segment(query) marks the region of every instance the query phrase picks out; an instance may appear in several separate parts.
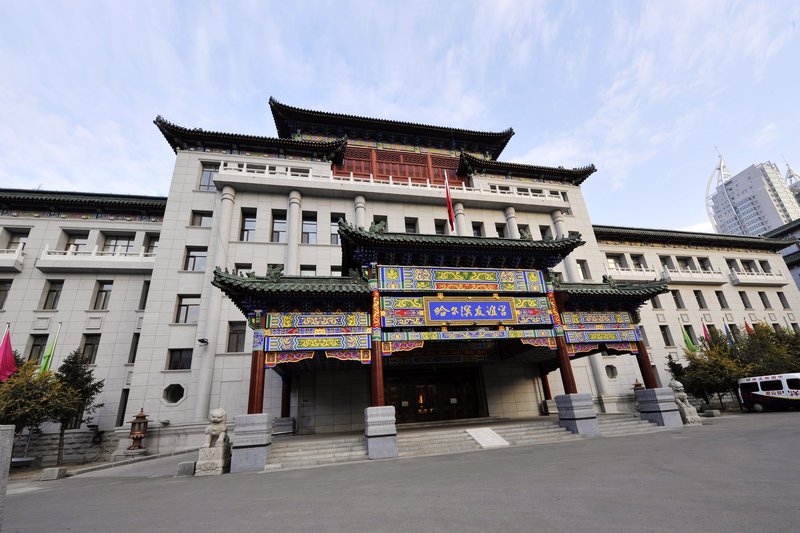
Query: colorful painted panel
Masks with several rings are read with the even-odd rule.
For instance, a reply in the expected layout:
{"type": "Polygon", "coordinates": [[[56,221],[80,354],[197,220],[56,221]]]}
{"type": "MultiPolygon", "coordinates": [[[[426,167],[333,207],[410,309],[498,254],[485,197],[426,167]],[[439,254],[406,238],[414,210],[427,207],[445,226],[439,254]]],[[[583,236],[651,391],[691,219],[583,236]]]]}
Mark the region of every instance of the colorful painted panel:
{"type": "Polygon", "coordinates": [[[371,332],[371,328],[367,327],[344,327],[340,328],[285,328],[261,330],[265,336],[283,336],[287,335],[304,336],[322,335],[334,333],[353,334],[368,334],[371,332]]]}
{"type": "Polygon", "coordinates": [[[542,293],[547,292],[543,272],[535,270],[489,269],[460,269],[424,267],[378,266],[378,288],[383,291],[434,291],[438,292],[455,291],[508,292],[527,292],[542,293]]]}
{"type": "Polygon", "coordinates": [[[545,347],[552,350],[556,350],[557,346],[555,338],[534,338],[530,339],[526,338],[520,339],[523,344],[532,346],[545,347]]]}
{"type": "Polygon", "coordinates": [[[633,324],[632,316],[627,312],[564,312],[560,314],[563,325],[582,324],[633,324]]]}
{"type": "Polygon", "coordinates": [[[465,331],[435,331],[419,332],[415,331],[405,332],[383,332],[382,340],[386,342],[453,340],[505,339],[512,338],[549,338],[553,337],[553,331],[548,329],[536,330],[507,330],[465,331]]]}
{"type": "Polygon", "coordinates": [[[325,351],[326,358],[332,358],[345,361],[358,361],[364,364],[371,364],[371,350],[349,350],[345,351],[325,351]]]}
{"type": "Polygon", "coordinates": [[[393,353],[413,350],[424,346],[424,341],[405,341],[401,342],[383,342],[381,345],[382,351],[384,355],[389,355],[393,353]]]}
{"type": "Polygon", "coordinates": [[[588,330],[572,331],[565,331],[565,338],[567,343],[580,343],[603,342],[635,342],[638,340],[636,330],[629,329],[627,330],[619,330],[597,331],[588,330]]]}
{"type": "Polygon", "coordinates": [[[267,352],[265,355],[265,367],[270,368],[282,363],[290,363],[297,362],[314,357],[314,351],[307,351],[305,352],[267,352]]]}
{"type": "Polygon", "coordinates": [[[253,339],[252,350],[255,351],[264,350],[264,338],[265,334],[264,330],[257,329],[254,330],[253,339]]]}
{"type": "Polygon", "coordinates": [[[275,336],[266,338],[266,351],[270,352],[316,350],[343,350],[366,349],[371,348],[371,337],[365,334],[359,335],[347,335],[343,334],[341,335],[287,336],[275,336]]]}
{"type": "Polygon", "coordinates": [[[622,352],[627,352],[633,354],[638,354],[638,344],[634,343],[606,343],[606,348],[610,350],[616,350],[622,352]]]}
{"type": "Polygon", "coordinates": [[[423,297],[426,325],[443,325],[447,323],[459,324],[516,322],[516,315],[513,298],[475,298],[468,299],[423,297]]]}
{"type": "Polygon", "coordinates": [[[546,296],[540,297],[528,297],[514,298],[514,305],[517,311],[517,319],[516,323],[523,324],[553,324],[553,317],[550,311],[549,302],[546,296]]]}
{"type": "Polygon", "coordinates": [[[382,311],[381,322],[382,327],[404,327],[425,326],[425,322],[422,297],[381,297],[381,307],[382,311]]]}
{"type": "Polygon", "coordinates": [[[323,327],[332,328],[355,327],[370,327],[369,313],[362,313],[354,312],[352,313],[268,313],[266,316],[266,326],[268,329],[275,328],[310,328],[323,327]]]}

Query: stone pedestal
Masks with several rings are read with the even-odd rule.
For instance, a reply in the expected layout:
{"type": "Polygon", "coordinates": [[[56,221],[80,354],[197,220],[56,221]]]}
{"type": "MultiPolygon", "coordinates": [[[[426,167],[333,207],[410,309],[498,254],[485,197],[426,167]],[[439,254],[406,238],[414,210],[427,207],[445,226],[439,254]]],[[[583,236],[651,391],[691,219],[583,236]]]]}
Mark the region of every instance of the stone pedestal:
{"type": "Polygon", "coordinates": [[[234,431],[231,446],[232,451],[230,467],[230,473],[262,471],[266,464],[271,449],[272,437],[272,418],[268,413],[258,414],[240,415],[235,417],[234,431]]]}
{"type": "Polygon", "coordinates": [[[292,417],[275,417],[272,422],[272,435],[287,434],[293,434],[295,430],[295,419],[292,417]]]}
{"type": "Polygon", "coordinates": [[[67,471],[66,467],[54,467],[52,468],[47,468],[43,469],[40,479],[42,481],[50,481],[62,479],[66,477],[66,473],[67,471]]]}
{"type": "Polygon", "coordinates": [[[394,406],[383,406],[381,407],[370,407],[365,410],[365,433],[368,455],[370,459],[376,459],[393,458],[398,456],[397,441],[395,421],[395,410],[394,406]]]}
{"type": "Polygon", "coordinates": [[[230,468],[231,456],[230,445],[226,444],[225,445],[208,448],[203,448],[199,449],[199,455],[198,460],[195,466],[195,476],[218,475],[228,472],[230,468]]]}
{"type": "Polygon", "coordinates": [[[636,400],[639,405],[639,412],[641,418],[668,428],[683,428],[683,423],[675,399],[672,389],[665,387],[660,388],[644,389],[634,391],[636,400]]]}
{"type": "Polygon", "coordinates": [[[3,519],[6,503],[6,492],[10,466],[11,462],[14,436],[14,426],[10,425],[0,425],[0,532],[2,529],[3,519]]]}
{"type": "Polygon", "coordinates": [[[593,404],[592,395],[587,393],[571,394],[559,395],[555,397],[559,419],[559,425],[563,428],[567,429],[573,433],[588,437],[595,437],[600,435],[596,414],[593,404]]]}

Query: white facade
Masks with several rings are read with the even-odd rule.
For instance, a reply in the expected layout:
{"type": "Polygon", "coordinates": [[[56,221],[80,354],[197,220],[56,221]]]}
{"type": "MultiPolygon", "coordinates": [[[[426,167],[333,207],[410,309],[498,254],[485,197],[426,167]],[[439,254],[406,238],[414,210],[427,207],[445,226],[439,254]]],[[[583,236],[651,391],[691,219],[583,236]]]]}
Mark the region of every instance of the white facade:
{"type": "Polygon", "coordinates": [[[715,228],[719,233],[758,236],[800,217],[800,205],[784,180],[777,166],[770,162],[755,164],[718,184],[711,198],[711,204],[715,228]]]}

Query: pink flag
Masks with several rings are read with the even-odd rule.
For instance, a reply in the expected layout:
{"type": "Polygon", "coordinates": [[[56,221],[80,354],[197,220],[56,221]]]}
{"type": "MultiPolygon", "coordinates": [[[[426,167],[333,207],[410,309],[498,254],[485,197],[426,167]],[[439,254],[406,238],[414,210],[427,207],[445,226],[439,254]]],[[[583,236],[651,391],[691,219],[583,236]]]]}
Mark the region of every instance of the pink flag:
{"type": "Polygon", "coordinates": [[[703,334],[706,341],[706,342],[710,342],[710,334],[708,329],[705,323],[703,323],[703,334]]]}
{"type": "Polygon", "coordinates": [[[7,328],[0,347],[0,382],[6,381],[16,370],[16,363],[11,345],[10,332],[10,328],[7,328]]]}
{"type": "Polygon", "coordinates": [[[753,334],[754,332],[753,328],[749,325],[747,321],[745,319],[745,323],[744,323],[746,331],[749,334],[753,334]]]}

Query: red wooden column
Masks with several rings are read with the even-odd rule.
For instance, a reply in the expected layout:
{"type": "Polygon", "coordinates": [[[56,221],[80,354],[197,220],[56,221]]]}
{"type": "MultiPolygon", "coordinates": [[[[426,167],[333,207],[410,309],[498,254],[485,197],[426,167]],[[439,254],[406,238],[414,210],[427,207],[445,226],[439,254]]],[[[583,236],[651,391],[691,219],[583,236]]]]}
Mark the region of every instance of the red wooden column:
{"type": "Polygon", "coordinates": [[[281,408],[281,418],[288,418],[290,415],[291,387],[291,375],[286,374],[282,376],[282,385],[281,408]]]}
{"type": "Polygon", "coordinates": [[[556,301],[554,293],[550,290],[547,295],[553,320],[554,329],[556,337],[557,355],[558,365],[561,376],[565,394],[577,394],[577,387],[576,385],[562,325],[559,308],[556,301]]]}
{"type": "Polygon", "coordinates": [[[547,378],[548,373],[544,371],[543,367],[539,366],[539,374],[543,390],[545,400],[552,400],[552,395],[549,383],[548,376],[547,378]]]}
{"type": "MultiPolygon", "coordinates": [[[[371,365],[370,373],[371,377],[371,407],[379,407],[385,405],[384,385],[382,358],[382,343],[373,336],[372,342],[371,365]]],[[[372,290],[372,306],[371,319],[373,334],[380,331],[380,300],[378,290],[372,290]]]]}
{"type": "MultiPolygon", "coordinates": [[[[265,381],[265,357],[262,343],[260,350],[253,350],[251,360],[251,366],[248,401],[248,414],[261,414],[263,410],[264,387],[265,381]]],[[[266,322],[266,316],[261,316],[259,323],[259,328],[264,330],[266,322]]]]}
{"type": "Polygon", "coordinates": [[[657,382],[647,350],[643,342],[640,339],[637,343],[638,353],[636,357],[638,365],[644,381],[645,389],[659,388],[657,382]]]}

